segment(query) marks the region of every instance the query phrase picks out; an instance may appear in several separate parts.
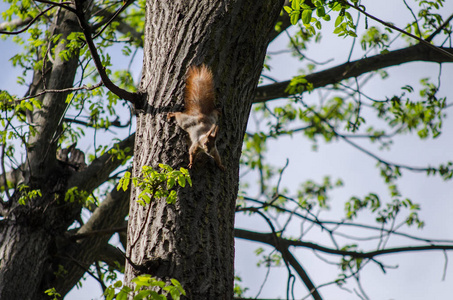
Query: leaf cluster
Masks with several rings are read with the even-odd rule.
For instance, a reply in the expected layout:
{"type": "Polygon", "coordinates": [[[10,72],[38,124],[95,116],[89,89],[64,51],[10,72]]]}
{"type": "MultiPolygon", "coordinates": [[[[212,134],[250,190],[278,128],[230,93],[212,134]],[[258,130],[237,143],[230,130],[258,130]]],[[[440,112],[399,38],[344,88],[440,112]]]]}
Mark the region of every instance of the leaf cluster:
{"type": "Polygon", "coordinates": [[[165,198],[168,204],[174,204],[176,200],[177,195],[174,189],[177,185],[185,187],[187,182],[192,187],[192,182],[188,170],[181,167],[179,171],[173,169],[169,166],[164,164],[159,164],[161,171],[159,172],[148,166],[142,166],[141,177],[131,177],[131,172],[126,172],[123,177],[118,181],[117,190],[123,189],[125,191],[127,190],[130,182],[130,180],[135,187],[139,188],[140,192],[137,197],[137,201],[140,205],[145,206],[151,202],[155,198],[165,198]]]}
{"type": "Polygon", "coordinates": [[[123,300],[130,299],[129,296],[132,296],[132,300],[168,300],[167,296],[171,295],[170,299],[177,300],[181,299],[181,295],[187,295],[179,281],[175,279],[170,280],[171,283],[166,284],[165,282],[157,279],[147,274],[143,274],[131,280],[131,281],[136,287],[133,289],[127,286],[123,285],[122,281],[117,281],[112,285],[107,288],[104,294],[106,300],[110,300],[114,299],[119,300],[123,300]],[[152,288],[159,288],[163,292],[157,292],[152,288]]]}

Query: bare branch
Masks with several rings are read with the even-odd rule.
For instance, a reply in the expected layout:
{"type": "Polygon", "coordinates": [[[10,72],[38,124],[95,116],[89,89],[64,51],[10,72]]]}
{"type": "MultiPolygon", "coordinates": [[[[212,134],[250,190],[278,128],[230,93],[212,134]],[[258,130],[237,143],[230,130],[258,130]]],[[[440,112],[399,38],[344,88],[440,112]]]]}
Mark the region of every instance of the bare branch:
{"type": "Polygon", "coordinates": [[[81,90],[85,90],[88,91],[93,90],[103,85],[103,84],[104,83],[100,82],[98,83],[90,86],[84,85],[80,87],[76,87],[60,89],[50,89],[44,90],[36,94],[19,99],[14,100],[16,101],[20,101],[38,97],[45,94],[50,93],[63,93],[81,90]]]}
{"type": "MultiPolygon", "coordinates": [[[[308,75],[305,78],[308,82],[313,84],[314,89],[333,84],[345,79],[359,76],[366,73],[388,67],[410,62],[418,61],[435,62],[439,63],[446,62],[453,62],[453,58],[438,53],[431,48],[429,48],[424,45],[419,44],[414,46],[392,51],[385,54],[381,54],[346,63],[329,69],[308,75]]],[[[277,83],[258,87],[254,103],[262,102],[290,96],[286,89],[291,81],[285,81],[277,83]]],[[[442,48],[447,52],[453,54],[453,48],[442,48]]]]}
{"type": "Polygon", "coordinates": [[[434,45],[427,41],[408,32],[397,27],[390,23],[384,21],[368,13],[364,10],[359,7],[360,6],[353,5],[346,1],[345,2],[346,4],[360,12],[370,18],[384,25],[408,36],[420,42],[428,47],[432,48],[435,52],[436,51],[453,59],[453,54],[441,48],[434,45]]]}
{"type": "MultiPolygon", "coordinates": [[[[138,45],[143,46],[142,40],[143,36],[143,32],[141,32],[137,31],[137,29],[131,26],[126,22],[119,16],[116,16],[114,20],[119,23],[116,29],[120,32],[125,35],[131,35],[135,40],[139,41],[138,45]]],[[[93,31],[97,31],[97,29],[113,19],[114,14],[103,8],[102,8],[95,6],[93,16],[102,16],[105,20],[106,21],[102,21],[98,24],[93,25],[93,31]]]]}
{"type": "Polygon", "coordinates": [[[57,6],[63,8],[76,14],[76,11],[71,7],[66,5],[70,5],[73,3],[71,2],[55,2],[44,0],[34,0],[37,2],[53,5],[51,6],[57,6]]]}
{"type": "MultiPolygon", "coordinates": [[[[130,118],[129,120],[126,124],[122,125],[120,121],[118,116],[114,121],[108,121],[109,127],[112,126],[112,127],[121,128],[126,128],[130,126],[132,121],[130,118]]],[[[95,127],[96,124],[95,124],[91,122],[85,122],[80,120],[69,118],[64,118],[63,120],[66,122],[70,123],[74,123],[82,125],[88,127],[95,127]]],[[[109,128],[105,127],[106,130],[109,130],[107,129],[109,128]]]]}
{"type": "Polygon", "coordinates": [[[427,38],[426,39],[427,42],[431,42],[434,38],[438,34],[450,23],[453,18],[453,13],[448,19],[427,38]]]}
{"type": "Polygon", "coordinates": [[[90,52],[97,70],[104,84],[110,91],[116,95],[121,98],[129,101],[134,104],[135,104],[141,96],[137,93],[132,93],[119,87],[112,82],[108,76],[100,58],[93,40],[91,34],[91,30],[90,26],[87,21],[83,9],[83,4],[80,0],[75,1],[76,9],[76,14],[90,52]]]}
{"type": "Polygon", "coordinates": [[[289,250],[288,247],[281,247],[279,250],[286,261],[293,267],[300,277],[315,300],[316,299],[322,299],[317,290],[306,271],[305,270],[299,262],[292,254],[289,250]]]}
{"type": "Polygon", "coordinates": [[[113,21],[117,18],[119,14],[125,10],[128,6],[134,2],[134,0],[128,0],[124,5],[113,14],[110,17],[109,15],[109,19],[105,24],[102,29],[98,32],[97,32],[95,36],[93,36],[93,39],[97,38],[113,21]]]}
{"type": "Polygon", "coordinates": [[[284,245],[286,247],[293,246],[306,248],[321,252],[335,255],[346,256],[357,258],[373,258],[377,256],[398,253],[405,252],[428,251],[440,251],[453,250],[453,245],[436,245],[414,246],[400,247],[390,248],[366,252],[340,250],[326,247],[316,244],[308,242],[290,240],[280,237],[276,237],[271,233],[262,233],[250,231],[242,229],[235,229],[235,237],[267,244],[276,247],[275,240],[277,238],[280,245],[284,245]]]}
{"type": "MultiPolygon", "coordinates": [[[[272,245],[281,253],[288,270],[290,276],[289,280],[292,276],[289,266],[290,264],[295,270],[308,289],[314,300],[323,300],[317,289],[310,278],[306,272],[303,268],[291,253],[288,248],[290,246],[285,244],[279,243],[282,239],[278,237],[277,233],[270,219],[260,211],[256,210],[255,212],[259,214],[268,224],[273,233],[270,233],[272,240],[272,245]]],[[[288,287],[287,294],[289,291],[289,285],[288,287]]]]}
{"type": "Polygon", "coordinates": [[[104,235],[111,235],[118,232],[123,232],[127,230],[127,223],[126,225],[117,227],[108,228],[95,230],[91,230],[83,233],[78,233],[73,236],[72,239],[78,240],[79,239],[84,239],[84,238],[97,236],[104,235]]]}

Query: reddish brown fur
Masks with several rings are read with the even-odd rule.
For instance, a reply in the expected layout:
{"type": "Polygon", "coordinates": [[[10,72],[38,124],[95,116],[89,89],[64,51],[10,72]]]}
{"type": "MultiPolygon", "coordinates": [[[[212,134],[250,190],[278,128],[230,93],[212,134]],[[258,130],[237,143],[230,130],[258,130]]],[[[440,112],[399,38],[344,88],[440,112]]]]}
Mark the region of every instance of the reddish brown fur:
{"type": "Polygon", "coordinates": [[[211,114],[215,109],[215,97],[213,75],[209,68],[202,64],[200,67],[193,66],[189,69],[186,80],[185,99],[185,113],[192,115],[196,115],[200,114],[204,115],[211,114]]]}
{"type": "Polygon", "coordinates": [[[191,141],[189,152],[189,163],[188,167],[191,168],[198,152],[202,151],[213,158],[220,169],[225,170],[216,146],[217,133],[219,128],[217,122],[220,115],[220,111],[216,109],[214,103],[215,99],[214,88],[213,74],[207,66],[203,65],[199,67],[192,67],[189,69],[186,81],[185,104],[185,112],[170,112],[166,115],[168,120],[174,117],[179,126],[188,133],[191,141]]]}

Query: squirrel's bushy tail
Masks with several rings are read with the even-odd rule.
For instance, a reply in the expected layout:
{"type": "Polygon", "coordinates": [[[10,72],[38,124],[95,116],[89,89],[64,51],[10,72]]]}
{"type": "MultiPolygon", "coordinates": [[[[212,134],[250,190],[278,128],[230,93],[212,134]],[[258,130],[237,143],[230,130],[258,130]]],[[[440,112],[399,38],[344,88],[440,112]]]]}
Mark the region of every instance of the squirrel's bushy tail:
{"type": "Polygon", "coordinates": [[[186,81],[185,96],[185,109],[187,113],[194,113],[209,114],[213,112],[215,108],[215,95],[214,88],[213,75],[210,69],[205,65],[198,66],[191,66],[188,72],[186,81]]]}

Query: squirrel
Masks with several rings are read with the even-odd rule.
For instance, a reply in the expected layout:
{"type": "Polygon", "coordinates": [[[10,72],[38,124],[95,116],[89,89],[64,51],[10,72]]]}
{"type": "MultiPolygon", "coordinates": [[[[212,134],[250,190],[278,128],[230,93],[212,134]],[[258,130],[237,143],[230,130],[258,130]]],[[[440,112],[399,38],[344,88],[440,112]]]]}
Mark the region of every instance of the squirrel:
{"type": "Polygon", "coordinates": [[[192,66],[189,69],[186,81],[185,94],[185,110],[182,112],[171,112],[167,114],[167,121],[174,117],[177,123],[182,129],[188,133],[191,141],[191,145],[189,149],[189,163],[188,167],[192,168],[195,157],[201,151],[212,157],[219,168],[224,171],[225,168],[221,161],[216,145],[216,140],[219,128],[217,122],[221,113],[215,106],[215,97],[213,75],[210,69],[205,65],[201,65],[200,67],[192,66]]]}

